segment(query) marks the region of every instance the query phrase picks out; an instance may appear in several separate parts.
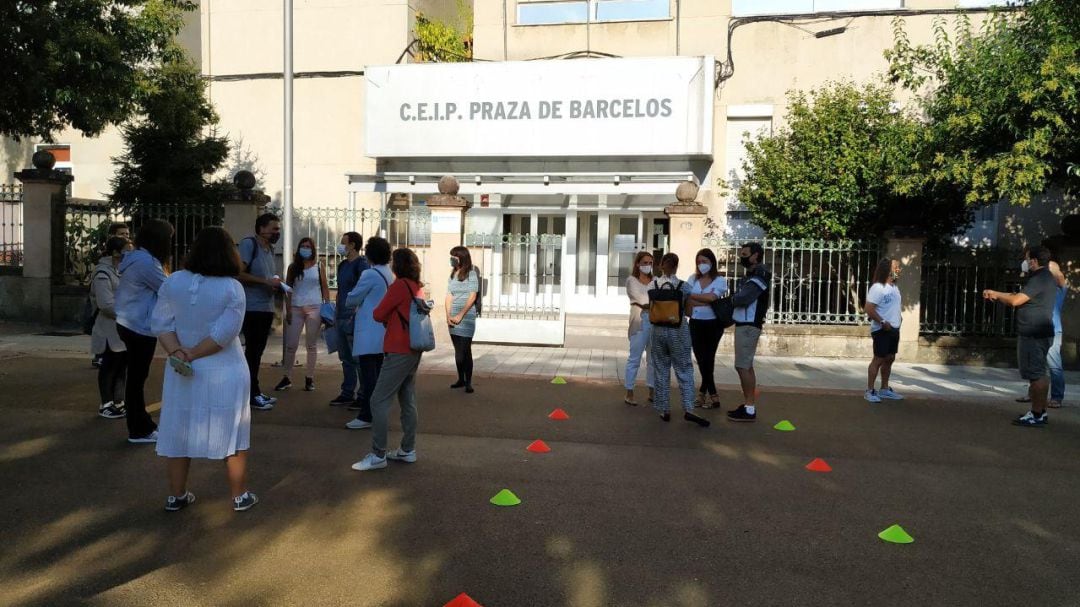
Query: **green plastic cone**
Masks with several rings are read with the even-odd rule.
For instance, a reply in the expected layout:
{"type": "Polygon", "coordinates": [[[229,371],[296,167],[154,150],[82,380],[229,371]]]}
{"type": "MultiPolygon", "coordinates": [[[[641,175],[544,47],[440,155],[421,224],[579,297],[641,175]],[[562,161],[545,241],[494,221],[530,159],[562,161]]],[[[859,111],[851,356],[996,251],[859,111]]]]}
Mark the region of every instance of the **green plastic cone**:
{"type": "Polygon", "coordinates": [[[899,524],[895,524],[877,534],[879,538],[887,542],[901,544],[909,544],[914,542],[914,540],[899,524]]]}
{"type": "Polygon", "coordinates": [[[563,377],[559,376],[557,376],[550,382],[553,384],[559,385],[563,385],[567,384],[567,382],[563,377]]]}
{"type": "Polygon", "coordinates": [[[506,507],[519,505],[521,501],[513,492],[507,489],[503,489],[489,500],[493,505],[506,507]]]}
{"type": "Polygon", "coordinates": [[[781,431],[793,431],[797,429],[790,421],[786,420],[782,420],[774,426],[774,429],[781,431]]]}

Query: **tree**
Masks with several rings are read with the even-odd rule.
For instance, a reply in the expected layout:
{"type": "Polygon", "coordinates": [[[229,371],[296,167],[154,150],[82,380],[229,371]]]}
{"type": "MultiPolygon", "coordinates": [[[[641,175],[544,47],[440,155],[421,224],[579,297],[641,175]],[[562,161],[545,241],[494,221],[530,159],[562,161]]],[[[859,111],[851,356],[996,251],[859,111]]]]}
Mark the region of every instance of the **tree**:
{"type": "Polygon", "coordinates": [[[917,226],[929,234],[948,236],[967,225],[969,214],[956,194],[945,190],[911,195],[897,191],[918,155],[923,127],[918,119],[894,105],[892,88],[879,82],[860,86],[840,81],[806,93],[799,91],[789,93],[789,106],[784,125],[772,135],[746,141],[745,180],[729,186],[736,188],[739,199],[750,209],[754,222],[775,238],[861,238],[879,235],[895,226],[917,226]]]}
{"type": "Polygon", "coordinates": [[[471,7],[467,0],[456,0],[458,23],[450,24],[431,18],[419,12],[416,15],[415,31],[417,51],[415,57],[417,62],[467,62],[473,59],[472,45],[473,15],[471,7]]]}
{"type": "Polygon", "coordinates": [[[212,176],[222,167],[228,157],[229,147],[227,140],[218,136],[215,128],[218,118],[206,95],[206,83],[195,65],[175,46],[166,61],[148,72],[146,82],[146,91],[141,97],[138,110],[140,117],[122,127],[125,144],[124,154],[113,161],[119,166],[112,182],[113,192],[109,199],[114,206],[134,215],[151,206],[218,204],[226,198],[231,190],[227,182],[214,180],[212,176]]]}
{"type": "Polygon", "coordinates": [[[70,125],[89,136],[98,135],[109,125],[122,123],[135,109],[147,67],[158,63],[183,24],[183,12],[197,8],[198,2],[185,0],[64,0],[56,2],[10,0],[0,3],[0,82],[0,135],[15,137],[38,137],[50,141],[53,133],[70,125]]]}
{"type": "Polygon", "coordinates": [[[892,80],[919,94],[928,124],[923,155],[902,190],[907,192],[951,186],[961,189],[968,204],[979,205],[1006,199],[1023,206],[1052,187],[1075,190],[1080,183],[1080,172],[1074,167],[1080,160],[1080,13],[1074,0],[1034,0],[1017,12],[998,12],[989,17],[977,34],[967,18],[960,19],[951,37],[943,21],[935,22],[935,41],[928,45],[911,45],[900,19],[894,22],[895,47],[887,52],[892,80]]]}

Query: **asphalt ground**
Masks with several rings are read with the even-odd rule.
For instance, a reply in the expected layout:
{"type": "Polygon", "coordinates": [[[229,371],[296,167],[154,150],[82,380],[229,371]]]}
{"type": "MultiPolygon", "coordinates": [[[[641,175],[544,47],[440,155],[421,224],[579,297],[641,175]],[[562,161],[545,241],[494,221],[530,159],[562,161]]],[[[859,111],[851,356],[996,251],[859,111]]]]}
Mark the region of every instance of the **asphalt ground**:
{"type": "MultiPolygon", "coordinates": [[[[95,372],[80,361],[22,357],[0,362],[0,605],[342,605],[441,606],[464,591],[483,606],[952,605],[1078,605],[1080,556],[1080,411],[1053,412],[1047,429],[1015,428],[1008,423],[1023,405],[919,398],[873,406],[848,393],[764,392],[756,425],[726,423],[721,410],[702,412],[716,422],[705,430],[675,417],[666,424],[648,407],[627,407],[618,386],[573,381],[560,387],[543,380],[482,380],[473,396],[447,389],[450,377],[430,374],[419,379],[419,462],[360,474],[349,469],[369,448],[369,432],[344,429],[350,413],[326,405],[336,393],[336,375],[319,372],[317,392],[288,391],[273,412],[254,411],[249,483],[263,501],[248,513],[233,513],[221,463],[196,460],[189,485],[199,500],[183,512],[166,514],[164,464],[150,446],[128,445],[123,421],[96,418],[95,372]],[[876,534],[899,523],[916,539],[912,545],[886,544],[876,534]],[[493,506],[487,500],[506,487],[524,502],[510,509],[493,506]],[[810,473],[803,466],[818,456],[834,467],[832,473],[810,473]],[[534,439],[543,439],[553,450],[540,456],[524,449],[534,439]],[[557,423],[546,416],[557,406],[572,417],[557,423]],[[771,427],[786,418],[798,429],[781,433],[771,427]]],[[[263,381],[272,386],[278,373],[266,367],[263,381]]],[[[390,446],[399,439],[394,408],[390,446]]],[[[149,386],[160,386],[160,361],[149,386]]]]}

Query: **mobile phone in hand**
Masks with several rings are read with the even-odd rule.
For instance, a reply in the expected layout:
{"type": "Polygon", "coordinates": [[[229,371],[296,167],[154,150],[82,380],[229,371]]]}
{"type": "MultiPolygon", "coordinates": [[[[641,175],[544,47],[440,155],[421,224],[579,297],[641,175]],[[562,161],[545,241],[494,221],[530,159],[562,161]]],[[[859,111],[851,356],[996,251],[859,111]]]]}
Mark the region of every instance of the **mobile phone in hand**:
{"type": "Polygon", "coordinates": [[[170,356],[168,360],[170,365],[176,372],[185,377],[191,377],[193,374],[193,369],[190,363],[175,356],[170,356]]]}

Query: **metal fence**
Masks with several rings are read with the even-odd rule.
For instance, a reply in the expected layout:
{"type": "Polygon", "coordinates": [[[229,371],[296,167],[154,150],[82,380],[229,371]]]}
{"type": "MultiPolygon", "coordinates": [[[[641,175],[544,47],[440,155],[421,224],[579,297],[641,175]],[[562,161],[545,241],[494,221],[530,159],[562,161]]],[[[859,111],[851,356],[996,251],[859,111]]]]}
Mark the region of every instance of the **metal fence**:
{"type": "MultiPolygon", "coordinates": [[[[417,251],[424,265],[424,248],[430,246],[430,210],[425,207],[387,210],[307,207],[294,208],[293,235],[294,243],[307,236],[315,241],[318,255],[326,261],[329,286],[336,289],[336,270],[339,260],[336,248],[345,232],[355,231],[365,239],[371,236],[382,235],[388,240],[393,248],[410,247],[417,251]]],[[[283,252],[287,262],[292,258],[292,252],[283,252]]],[[[270,209],[280,214],[281,209],[270,209]]]]}
{"type": "Polygon", "coordinates": [[[1004,292],[1017,292],[1022,284],[1019,269],[1020,252],[1000,249],[956,249],[924,258],[922,269],[922,281],[920,321],[920,334],[926,336],[1014,336],[1016,331],[1016,314],[1013,308],[984,300],[982,294],[986,288],[1004,292]]]}
{"type": "Polygon", "coordinates": [[[22,267],[24,255],[23,236],[23,190],[21,184],[0,184],[0,267],[22,267]]]}
{"type": "MultiPolygon", "coordinates": [[[[868,323],[863,307],[866,292],[872,280],[873,269],[881,255],[881,243],[870,241],[835,241],[804,239],[766,239],[760,241],[765,249],[764,263],[772,273],[769,309],[765,320],[772,324],[859,325],[868,323]]],[[[737,283],[731,279],[744,275],[737,263],[741,242],[721,239],[705,238],[702,245],[713,249],[722,275],[728,278],[730,287],[734,290],[737,283]]]]}
{"type": "Polygon", "coordinates": [[[557,320],[564,311],[563,296],[561,283],[562,255],[565,248],[565,236],[554,234],[466,234],[466,247],[471,249],[474,264],[479,269],[482,282],[482,308],[484,317],[542,320],[557,320]]]}

